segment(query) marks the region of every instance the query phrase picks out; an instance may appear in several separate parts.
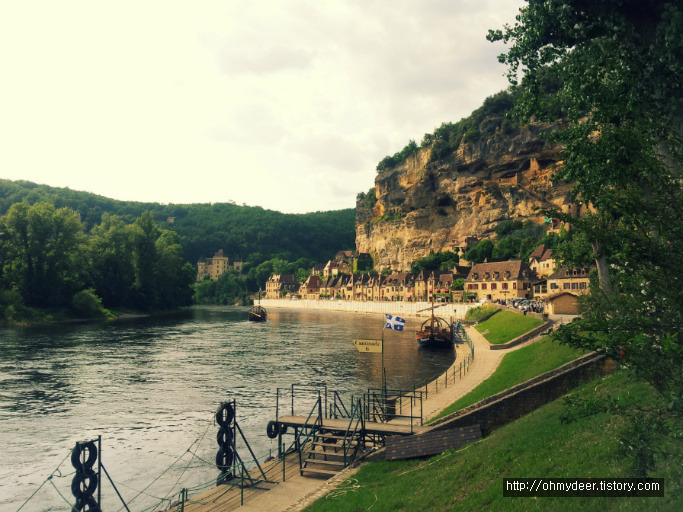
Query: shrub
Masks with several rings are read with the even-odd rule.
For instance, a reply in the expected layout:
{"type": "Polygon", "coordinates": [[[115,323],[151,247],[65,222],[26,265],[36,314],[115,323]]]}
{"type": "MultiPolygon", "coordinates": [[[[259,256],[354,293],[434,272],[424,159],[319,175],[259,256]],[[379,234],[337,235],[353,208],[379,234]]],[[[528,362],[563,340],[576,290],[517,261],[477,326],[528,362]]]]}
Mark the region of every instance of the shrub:
{"type": "Polygon", "coordinates": [[[75,312],[78,316],[85,318],[104,318],[112,316],[111,312],[110,312],[102,306],[102,301],[95,293],[94,289],[88,289],[77,292],[72,299],[72,305],[75,312]]]}

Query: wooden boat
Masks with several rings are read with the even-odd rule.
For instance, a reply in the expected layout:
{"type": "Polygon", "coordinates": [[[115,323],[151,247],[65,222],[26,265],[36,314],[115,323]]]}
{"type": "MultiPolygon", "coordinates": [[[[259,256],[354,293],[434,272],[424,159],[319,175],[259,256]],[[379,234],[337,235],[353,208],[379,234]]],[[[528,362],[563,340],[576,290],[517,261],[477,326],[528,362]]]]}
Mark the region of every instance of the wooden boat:
{"type": "Polygon", "coordinates": [[[451,349],[454,345],[453,325],[444,319],[434,315],[434,309],[440,306],[434,306],[433,297],[432,298],[431,318],[427,320],[421,325],[420,329],[416,331],[416,338],[418,343],[421,347],[428,348],[451,349]]]}
{"type": "Polygon", "coordinates": [[[259,290],[258,304],[254,304],[254,306],[249,310],[248,319],[249,321],[258,322],[263,322],[267,320],[267,313],[265,308],[260,305],[260,301],[261,291],[259,290]]]}
{"type": "Polygon", "coordinates": [[[263,322],[267,320],[267,313],[265,308],[259,305],[255,305],[249,311],[248,321],[263,322]]]}

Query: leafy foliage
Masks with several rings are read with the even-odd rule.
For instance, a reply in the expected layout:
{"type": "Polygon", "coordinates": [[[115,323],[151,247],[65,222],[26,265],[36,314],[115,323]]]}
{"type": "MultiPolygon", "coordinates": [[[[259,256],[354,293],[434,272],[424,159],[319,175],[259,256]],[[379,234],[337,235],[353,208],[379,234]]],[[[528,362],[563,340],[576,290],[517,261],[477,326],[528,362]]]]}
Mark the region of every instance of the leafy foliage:
{"type": "Polygon", "coordinates": [[[592,293],[581,301],[582,319],[559,330],[558,336],[574,346],[599,350],[619,360],[637,376],[651,384],[666,399],[669,408],[659,412],[680,418],[683,413],[683,297],[679,277],[683,262],[683,213],[681,120],[683,116],[683,7],[680,1],[605,0],[601,2],[551,1],[532,1],[521,11],[516,24],[488,34],[491,40],[503,40],[511,46],[499,59],[508,66],[508,75],[520,96],[515,108],[521,116],[548,116],[548,112],[559,111],[566,120],[566,127],[552,136],[563,145],[563,164],[555,178],[574,183],[573,198],[591,207],[591,213],[577,220],[566,215],[559,217],[571,224],[574,236],[558,248],[558,253],[569,265],[595,260],[598,277],[591,284],[592,293]],[[558,88],[550,97],[541,93],[542,79],[553,76],[558,88]]]}
{"type": "Polygon", "coordinates": [[[172,308],[189,304],[191,296],[190,284],[194,279],[195,269],[184,260],[177,234],[157,227],[149,213],[145,213],[132,224],[126,224],[119,218],[105,213],[102,224],[93,227],[88,236],[77,212],[65,207],[57,209],[51,203],[39,202],[32,205],[27,202],[12,204],[7,214],[0,218],[0,295],[4,304],[0,303],[6,320],[19,317],[24,306],[32,308],[60,308],[74,310],[77,314],[89,317],[107,315],[103,307],[124,306],[143,310],[172,308]]]}
{"type": "Polygon", "coordinates": [[[6,213],[13,204],[24,201],[31,205],[40,202],[52,203],[56,208],[69,207],[79,213],[87,231],[102,222],[105,213],[119,217],[125,224],[131,224],[147,210],[156,224],[177,233],[182,246],[184,258],[193,263],[201,257],[209,257],[222,248],[226,255],[234,260],[238,258],[244,261],[253,253],[262,253],[262,261],[278,255],[290,260],[305,257],[321,261],[331,258],[340,247],[353,247],[355,243],[355,210],[351,208],[345,210],[299,214],[286,214],[258,207],[242,206],[230,203],[200,204],[182,205],[118,201],[93,194],[20,181],[0,180],[0,215],[6,213]]]}
{"type": "Polygon", "coordinates": [[[415,260],[411,265],[410,269],[411,273],[416,274],[424,270],[446,270],[451,269],[458,264],[459,260],[458,255],[451,251],[443,251],[445,252],[432,253],[425,257],[415,260]]]}

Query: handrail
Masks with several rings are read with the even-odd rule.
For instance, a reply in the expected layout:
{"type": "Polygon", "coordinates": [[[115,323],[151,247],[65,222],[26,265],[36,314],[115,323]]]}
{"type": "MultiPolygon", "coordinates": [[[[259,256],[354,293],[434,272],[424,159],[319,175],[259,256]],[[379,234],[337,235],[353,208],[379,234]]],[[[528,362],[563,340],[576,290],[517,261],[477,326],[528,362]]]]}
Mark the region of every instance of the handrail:
{"type": "Polygon", "coordinates": [[[315,430],[314,426],[318,425],[322,425],[321,408],[321,397],[319,396],[300,430],[295,437],[293,444],[297,446],[298,450],[300,470],[303,470],[303,462],[302,455],[303,447],[308,441],[315,430]],[[311,417],[316,409],[318,409],[318,416],[315,422],[312,426],[308,427],[308,421],[311,417]],[[301,434],[305,428],[308,428],[308,433],[302,443],[301,438],[301,434]]]}
{"type": "MultiPolygon", "coordinates": [[[[355,437],[358,430],[358,425],[361,424],[361,432],[364,432],[364,426],[361,401],[359,400],[355,406],[352,406],[352,411],[350,421],[344,436],[343,442],[344,452],[344,465],[346,468],[347,464],[348,452],[350,443],[355,437]],[[356,419],[356,424],[350,438],[349,436],[349,432],[354,419],[356,419]],[[358,410],[357,417],[356,416],[356,410],[358,410]],[[347,444],[347,439],[349,439],[349,444],[347,444]]],[[[354,452],[358,450],[359,446],[357,442],[354,452]]]]}
{"type": "Polygon", "coordinates": [[[330,404],[330,416],[331,418],[334,411],[334,416],[335,418],[339,417],[335,414],[338,412],[340,417],[344,418],[351,417],[345,405],[338,392],[334,389],[332,399],[333,404],[330,404]],[[341,408],[338,406],[341,405],[341,408]]]}

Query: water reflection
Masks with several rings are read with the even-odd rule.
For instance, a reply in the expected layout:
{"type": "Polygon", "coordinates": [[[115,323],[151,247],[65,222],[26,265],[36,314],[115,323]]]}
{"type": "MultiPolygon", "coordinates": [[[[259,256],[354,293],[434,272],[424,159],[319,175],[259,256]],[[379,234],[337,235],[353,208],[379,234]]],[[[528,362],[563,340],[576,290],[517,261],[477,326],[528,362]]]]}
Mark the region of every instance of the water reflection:
{"type": "MultiPolygon", "coordinates": [[[[150,318],[134,318],[109,324],[80,324],[0,331],[0,434],[4,453],[0,465],[0,510],[15,510],[37,488],[67,454],[75,441],[102,435],[105,465],[117,482],[134,489],[144,487],[183,454],[195,440],[202,439],[195,452],[199,458],[191,460],[193,471],[170,470],[148,494],[164,496],[178,479],[187,487],[216,477],[215,468],[200,461],[212,461],[216,450],[212,416],[219,402],[236,398],[239,422],[257,454],[267,453],[274,443],[265,437],[265,425],[274,414],[276,388],[288,388],[294,383],[325,385],[345,396],[360,393],[370,387],[380,387],[382,354],[359,354],[351,341],[355,338],[381,338],[384,321],[380,315],[358,315],[312,311],[269,311],[268,323],[247,322],[247,308],[203,307],[187,309],[178,315],[150,318]]],[[[454,353],[418,351],[410,321],[404,333],[385,331],[385,363],[389,388],[408,388],[442,372],[453,361],[454,353]]],[[[64,503],[55,491],[46,488],[37,495],[32,510],[62,510],[64,503]]],[[[143,495],[134,502],[135,510],[154,504],[154,499],[143,495]]],[[[104,489],[106,499],[113,503],[110,489],[104,489]]],[[[67,477],[62,484],[64,493],[69,494],[67,477]]]]}

